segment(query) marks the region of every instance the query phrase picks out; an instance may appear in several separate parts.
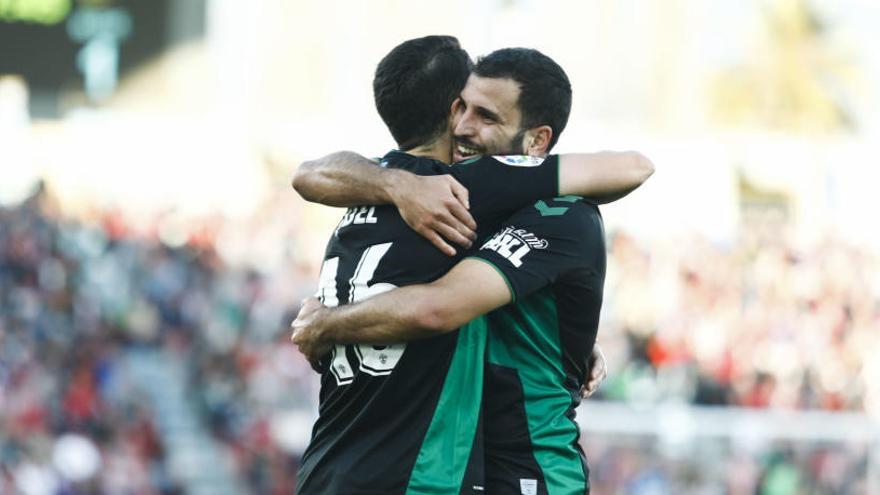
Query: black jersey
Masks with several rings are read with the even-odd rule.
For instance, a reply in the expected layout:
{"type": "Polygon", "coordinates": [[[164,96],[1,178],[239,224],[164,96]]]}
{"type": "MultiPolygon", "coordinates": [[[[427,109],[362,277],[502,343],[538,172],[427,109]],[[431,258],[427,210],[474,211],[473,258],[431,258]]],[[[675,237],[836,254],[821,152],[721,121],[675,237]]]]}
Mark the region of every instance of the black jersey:
{"type": "MultiPolygon", "coordinates": [[[[484,367],[485,331],[455,332],[429,339],[387,346],[359,345],[337,345],[327,360],[327,370],[321,376],[319,415],[309,445],[304,454],[297,484],[298,494],[327,494],[483,493],[480,444],[478,431],[484,367]]],[[[321,271],[318,296],[326,307],[356,302],[398,286],[434,281],[448,271],[460,258],[446,256],[405,224],[394,206],[362,206],[348,209],[328,244],[321,271]]],[[[480,235],[492,233],[507,216],[538,198],[558,194],[558,159],[552,156],[541,163],[504,157],[479,157],[451,167],[440,162],[391,151],[382,164],[424,175],[451,174],[469,190],[471,207],[480,235]]]]}
{"type": "Polygon", "coordinates": [[[539,202],[518,212],[503,224],[502,229],[472,254],[475,258],[491,263],[505,278],[515,301],[488,314],[486,318],[489,328],[484,394],[486,493],[573,494],[584,495],[589,489],[586,460],[578,443],[579,431],[574,419],[588,362],[596,337],[602,300],[606,260],[602,220],[597,207],[571,195],[539,202]]]}

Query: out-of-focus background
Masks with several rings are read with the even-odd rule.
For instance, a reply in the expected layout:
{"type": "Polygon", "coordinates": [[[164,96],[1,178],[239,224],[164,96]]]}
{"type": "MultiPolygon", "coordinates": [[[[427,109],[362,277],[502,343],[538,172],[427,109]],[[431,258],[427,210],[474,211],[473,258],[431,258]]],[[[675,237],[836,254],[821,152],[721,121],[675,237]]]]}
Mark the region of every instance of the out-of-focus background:
{"type": "Polygon", "coordinates": [[[608,234],[609,265],[600,337],[611,369],[608,380],[578,414],[595,494],[880,494],[880,226],[873,200],[880,175],[880,4],[872,0],[468,0],[435,1],[0,0],[0,493],[63,494],[290,493],[316,410],[317,377],[289,343],[286,328],[302,297],[314,292],[323,247],[341,211],[304,204],[288,186],[295,163],[342,148],[379,156],[394,145],[372,106],[371,79],[376,62],[399,41],[428,34],[455,34],[474,57],[505,46],[535,46],[567,69],[575,90],[572,116],[556,150],[638,149],[654,160],[658,173],[640,190],[603,210],[608,234]]]}

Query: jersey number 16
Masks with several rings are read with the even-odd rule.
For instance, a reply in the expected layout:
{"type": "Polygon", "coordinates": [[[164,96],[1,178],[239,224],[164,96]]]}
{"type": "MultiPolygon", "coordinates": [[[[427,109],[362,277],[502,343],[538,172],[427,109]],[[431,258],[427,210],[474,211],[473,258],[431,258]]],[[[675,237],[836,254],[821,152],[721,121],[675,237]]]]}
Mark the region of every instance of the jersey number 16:
{"type": "MultiPolygon", "coordinates": [[[[376,346],[369,344],[347,345],[337,345],[333,348],[330,370],[336,379],[338,385],[345,385],[351,383],[355,375],[355,371],[349,359],[349,351],[355,355],[359,361],[358,370],[373,376],[389,375],[403,354],[406,344],[402,343],[386,346],[376,346]]],[[[370,246],[364,251],[348,282],[349,298],[351,304],[396,288],[394,284],[380,283],[369,284],[381,260],[393,244],[389,242],[370,246]]],[[[316,296],[326,307],[336,307],[339,303],[337,285],[336,281],[339,269],[339,257],[327,258],[323,263],[320,274],[319,288],[316,296]]]]}

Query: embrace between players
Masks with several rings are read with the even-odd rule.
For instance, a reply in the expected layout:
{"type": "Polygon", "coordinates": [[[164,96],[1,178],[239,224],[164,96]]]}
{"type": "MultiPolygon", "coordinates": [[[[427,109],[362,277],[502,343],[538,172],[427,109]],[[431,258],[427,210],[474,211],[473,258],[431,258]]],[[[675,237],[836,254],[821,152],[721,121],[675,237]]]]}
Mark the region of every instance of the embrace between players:
{"type": "Polygon", "coordinates": [[[430,36],[401,43],[380,61],[373,81],[376,107],[399,147],[376,162],[350,152],[340,152],[299,166],[292,185],[307,200],[349,208],[329,241],[323,261],[317,297],[306,300],[293,326],[293,341],[321,374],[319,416],[298,474],[297,493],[304,494],[589,494],[589,476],[574,417],[582,396],[593,392],[604,375],[604,361],[594,348],[605,277],[605,249],[602,219],[596,205],[618,199],[641,185],[653,172],[653,164],[635,151],[548,155],[566,125],[571,105],[571,86],[559,65],[536,50],[517,48],[497,50],[473,63],[454,37],[430,36]]]}

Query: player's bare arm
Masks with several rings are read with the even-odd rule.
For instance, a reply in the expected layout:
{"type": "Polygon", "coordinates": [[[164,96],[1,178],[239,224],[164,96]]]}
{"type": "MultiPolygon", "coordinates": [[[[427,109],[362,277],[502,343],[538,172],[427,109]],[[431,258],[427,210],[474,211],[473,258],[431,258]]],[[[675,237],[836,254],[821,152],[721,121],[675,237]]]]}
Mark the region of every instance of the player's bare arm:
{"type": "MultiPolygon", "coordinates": [[[[437,177],[419,177],[405,171],[382,169],[382,173],[376,174],[375,162],[353,152],[338,152],[320,159],[303,163],[297,171],[293,181],[294,188],[307,200],[333,206],[350,206],[364,204],[401,204],[415,208],[423,190],[430,196],[430,185],[445,184],[436,189],[447,207],[453,207],[456,200],[467,208],[467,190],[451,177],[441,176],[444,180],[429,180],[437,177]]],[[[624,197],[645,182],[655,171],[654,165],[647,157],[636,151],[603,151],[592,153],[569,153],[560,155],[559,195],[580,195],[605,203],[624,197]]],[[[436,216],[437,221],[449,221],[441,215],[441,209],[428,210],[424,207],[425,213],[436,216]]],[[[457,217],[462,213],[456,210],[451,212],[457,217]]]]}
{"type": "MultiPolygon", "coordinates": [[[[314,366],[336,344],[372,343],[380,345],[431,337],[457,329],[469,321],[510,302],[512,295],[504,278],[488,264],[474,259],[464,259],[443,277],[432,283],[399,288],[358,303],[326,309],[316,298],[307,298],[292,325],[293,331],[292,340],[314,366]]],[[[606,359],[597,343],[593,348],[581,394],[585,398],[593,394],[607,375],[606,359]]]]}
{"type": "Polygon", "coordinates": [[[292,340],[313,364],[335,344],[371,343],[376,344],[388,344],[430,337],[452,331],[479,316],[510,302],[512,295],[503,277],[490,265],[474,259],[465,259],[437,281],[428,284],[414,285],[392,290],[359,303],[325,309],[314,297],[307,299],[292,326],[293,330],[292,340]]]}
{"type": "Polygon", "coordinates": [[[306,200],[332,206],[346,206],[394,204],[407,224],[446,254],[454,256],[455,250],[446,240],[468,249],[476,236],[476,223],[468,211],[469,206],[467,190],[450,175],[420,176],[402,170],[380,167],[373,161],[353,152],[340,151],[316,160],[304,162],[297,169],[292,181],[293,188],[306,200]]]}
{"type": "Polygon", "coordinates": [[[608,203],[624,197],[644,183],[654,172],[654,164],[640,152],[630,151],[619,152],[613,151],[602,151],[594,153],[560,154],[559,187],[559,194],[564,195],[572,194],[588,197],[600,203],[608,203]]]}

